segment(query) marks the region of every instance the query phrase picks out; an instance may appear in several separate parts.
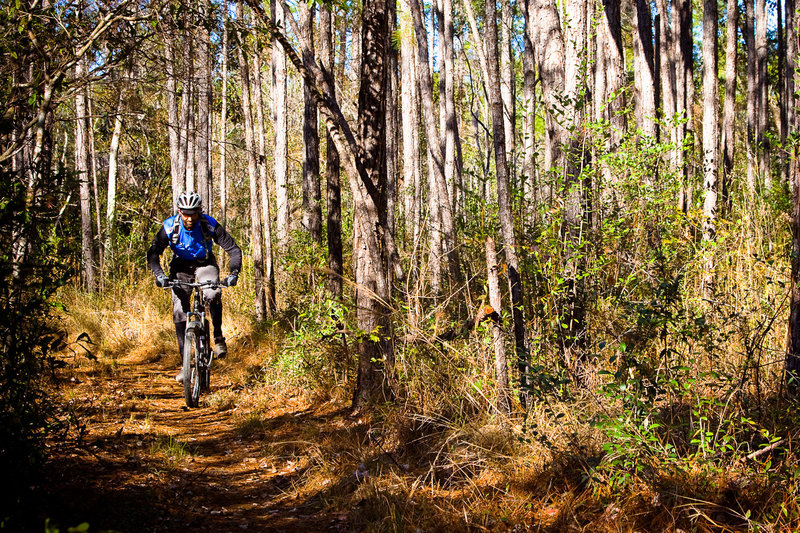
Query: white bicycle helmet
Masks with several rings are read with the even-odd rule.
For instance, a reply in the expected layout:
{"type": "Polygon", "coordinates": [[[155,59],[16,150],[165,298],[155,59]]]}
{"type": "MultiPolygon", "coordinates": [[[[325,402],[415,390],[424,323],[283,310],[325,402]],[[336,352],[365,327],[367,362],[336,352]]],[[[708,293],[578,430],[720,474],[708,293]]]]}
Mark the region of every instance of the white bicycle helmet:
{"type": "Polygon", "coordinates": [[[199,194],[193,191],[191,192],[184,192],[179,195],[177,199],[176,205],[179,210],[183,212],[192,212],[201,210],[202,204],[202,200],[199,194]]]}

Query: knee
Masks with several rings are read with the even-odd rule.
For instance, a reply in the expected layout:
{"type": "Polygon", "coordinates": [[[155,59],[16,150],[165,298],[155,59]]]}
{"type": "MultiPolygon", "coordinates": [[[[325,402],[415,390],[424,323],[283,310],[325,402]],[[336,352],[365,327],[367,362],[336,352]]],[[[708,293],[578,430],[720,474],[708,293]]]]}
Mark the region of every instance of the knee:
{"type": "Polygon", "coordinates": [[[217,288],[218,289],[206,289],[203,291],[204,297],[208,302],[215,302],[220,301],[221,295],[221,290],[217,288]]]}

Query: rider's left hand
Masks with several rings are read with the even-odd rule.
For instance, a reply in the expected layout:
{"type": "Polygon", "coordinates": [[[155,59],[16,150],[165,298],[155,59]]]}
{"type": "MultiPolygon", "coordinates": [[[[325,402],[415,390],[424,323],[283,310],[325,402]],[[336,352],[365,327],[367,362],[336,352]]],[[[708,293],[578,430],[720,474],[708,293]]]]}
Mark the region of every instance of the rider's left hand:
{"type": "Polygon", "coordinates": [[[236,285],[238,281],[238,272],[233,272],[224,280],[224,285],[228,287],[232,287],[236,285]]]}

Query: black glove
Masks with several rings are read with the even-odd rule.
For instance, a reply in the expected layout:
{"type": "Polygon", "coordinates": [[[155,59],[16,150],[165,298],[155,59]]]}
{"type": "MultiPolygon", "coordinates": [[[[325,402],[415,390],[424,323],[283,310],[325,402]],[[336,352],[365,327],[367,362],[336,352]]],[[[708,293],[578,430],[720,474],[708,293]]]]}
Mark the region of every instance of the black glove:
{"type": "Polygon", "coordinates": [[[162,274],[160,274],[156,276],[156,285],[159,287],[163,287],[161,288],[168,286],[169,281],[166,275],[162,274]]]}
{"type": "Polygon", "coordinates": [[[238,281],[238,272],[233,271],[224,281],[223,284],[228,287],[232,287],[236,285],[238,281]]]}

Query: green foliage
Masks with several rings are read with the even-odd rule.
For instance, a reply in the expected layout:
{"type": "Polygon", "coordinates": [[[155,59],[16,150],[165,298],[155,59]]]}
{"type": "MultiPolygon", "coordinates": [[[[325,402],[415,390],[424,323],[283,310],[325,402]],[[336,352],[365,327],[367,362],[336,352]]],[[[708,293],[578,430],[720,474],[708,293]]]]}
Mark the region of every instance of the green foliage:
{"type": "MultiPolygon", "coordinates": [[[[0,250],[0,280],[0,346],[2,350],[0,361],[0,466],[14,494],[30,479],[43,456],[44,441],[51,432],[60,426],[54,406],[46,391],[46,382],[56,363],[51,354],[63,345],[63,335],[52,317],[52,305],[49,299],[66,278],[65,258],[59,255],[59,240],[52,231],[53,211],[45,208],[28,209],[25,190],[12,174],[0,170],[0,250]]],[[[15,502],[4,500],[0,512],[15,502]]]]}

